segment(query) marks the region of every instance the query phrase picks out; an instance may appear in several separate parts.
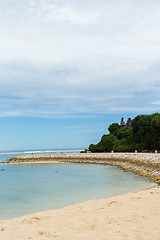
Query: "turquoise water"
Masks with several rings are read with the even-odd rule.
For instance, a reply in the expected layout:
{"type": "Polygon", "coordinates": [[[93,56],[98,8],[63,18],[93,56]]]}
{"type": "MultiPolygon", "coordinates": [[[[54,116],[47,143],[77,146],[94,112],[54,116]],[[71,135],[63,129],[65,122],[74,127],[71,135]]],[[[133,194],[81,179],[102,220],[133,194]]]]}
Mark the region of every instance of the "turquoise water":
{"type": "Polygon", "coordinates": [[[27,214],[41,211],[56,208],[60,208],[65,206],[92,199],[107,198],[115,195],[124,194],[131,191],[135,191],[152,186],[152,183],[147,179],[131,173],[124,172],[116,167],[90,164],[62,164],[40,165],[5,165],[1,164],[0,169],[5,169],[4,171],[0,171],[0,219],[9,219],[27,214]]]}

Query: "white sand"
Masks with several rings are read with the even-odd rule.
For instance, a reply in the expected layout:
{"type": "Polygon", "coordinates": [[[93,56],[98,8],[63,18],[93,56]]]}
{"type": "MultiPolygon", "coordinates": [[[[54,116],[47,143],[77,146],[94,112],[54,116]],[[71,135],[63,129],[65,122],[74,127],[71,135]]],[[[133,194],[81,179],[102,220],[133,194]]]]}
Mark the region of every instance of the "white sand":
{"type": "Polygon", "coordinates": [[[33,214],[7,221],[0,221],[0,240],[26,240],[30,239],[35,240],[50,240],[54,239],[59,240],[113,240],[160,240],[160,187],[155,187],[150,189],[141,191],[136,193],[130,193],[126,195],[114,197],[109,199],[93,200],[60,209],[33,214]]]}

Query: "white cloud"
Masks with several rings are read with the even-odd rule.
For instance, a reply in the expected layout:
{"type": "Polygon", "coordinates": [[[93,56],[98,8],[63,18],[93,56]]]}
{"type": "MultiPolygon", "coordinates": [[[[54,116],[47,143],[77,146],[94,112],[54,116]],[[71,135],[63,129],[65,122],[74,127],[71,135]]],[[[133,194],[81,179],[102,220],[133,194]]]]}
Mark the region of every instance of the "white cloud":
{"type": "Polygon", "coordinates": [[[160,21],[159,2],[150,0],[134,1],[126,0],[120,1],[116,0],[100,1],[79,0],[75,1],[71,0],[66,1],[46,0],[7,0],[1,4],[0,15],[0,90],[0,95],[22,97],[25,99],[13,100],[3,100],[0,106],[2,114],[14,112],[23,115],[44,115],[45,113],[49,115],[60,114],[89,113],[127,111],[136,112],[144,109],[144,103],[146,106],[145,111],[150,111],[153,107],[158,100],[159,84],[159,75],[160,47],[160,21]],[[6,109],[2,107],[5,105],[6,109]]]}
{"type": "Polygon", "coordinates": [[[65,21],[69,22],[73,24],[83,25],[84,24],[96,23],[98,19],[99,15],[98,11],[92,12],[85,12],[81,10],[75,9],[74,9],[70,6],[60,7],[62,8],[57,7],[54,5],[53,4],[48,6],[49,5],[45,3],[43,6],[44,16],[48,19],[46,20],[55,21],[60,21],[65,22],[65,21]]]}
{"type": "Polygon", "coordinates": [[[160,101],[155,101],[157,102],[152,102],[153,105],[160,105],[160,101]]]}

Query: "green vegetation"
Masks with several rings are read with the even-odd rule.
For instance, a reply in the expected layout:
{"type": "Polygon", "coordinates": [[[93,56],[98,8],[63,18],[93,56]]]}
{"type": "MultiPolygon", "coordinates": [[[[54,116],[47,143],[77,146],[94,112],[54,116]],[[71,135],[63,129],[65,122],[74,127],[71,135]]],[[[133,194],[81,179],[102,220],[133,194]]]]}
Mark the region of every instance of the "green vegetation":
{"type": "Polygon", "coordinates": [[[102,136],[101,141],[97,144],[91,144],[88,149],[92,152],[109,152],[113,150],[113,151],[118,152],[131,152],[135,150],[135,149],[139,151],[149,151],[160,150],[160,115],[159,113],[155,113],[151,115],[139,115],[134,118],[131,123],[131,127],[122,127],[117,123],[113,123],[109,126],[108,131],[109,129],[110,134],[104,135],[102,136]]]}

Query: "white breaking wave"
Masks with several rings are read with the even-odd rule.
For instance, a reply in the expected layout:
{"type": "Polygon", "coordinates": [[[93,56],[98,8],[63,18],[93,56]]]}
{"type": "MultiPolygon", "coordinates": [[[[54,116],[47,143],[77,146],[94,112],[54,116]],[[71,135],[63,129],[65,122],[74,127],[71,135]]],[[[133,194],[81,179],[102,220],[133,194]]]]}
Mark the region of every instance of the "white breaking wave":
{"type": "Polygon", "coordinates": [[[23,154],[25,152],[5,152],[3,153],[4,152],[0,153],[0,155],[6,155],[11,154],[9,155],[16,154],[23,154]]]}
{"type": "Polygon", "coordinates": [[[77,152],[79,152],[85,149],[56,149],[54,150],[32,150],[34,151],[30,150],[20,151],[15,152],[17,151],[13,152],[0,152],[0,155],[4,155],[8,154],[6,155],[10,154],[8,155],[19,154],[30,154],[34,153],[32,154],[41,153],[52,153],[67,152],[74,152],[72,153],[77,152]]]}
{"type": "Polygon", "coordinates": [[[44,152],[42,151],[26,151],[22,153],[26,154],[37,153],[44,152]]]}
{"type": "Polygon", "coordinates": [[[43,154],[56,153],[54,154],[58,153],[62,153],[60,152],[67,153],[78,153],[84,149],[78,149],[53,149],[49,150],[35,150],[31,151],[33,150],[16,151],[15,152],[13,151],[0,152],[0,162],[14,157],[20,155],[35,154],[43,154]]]}

